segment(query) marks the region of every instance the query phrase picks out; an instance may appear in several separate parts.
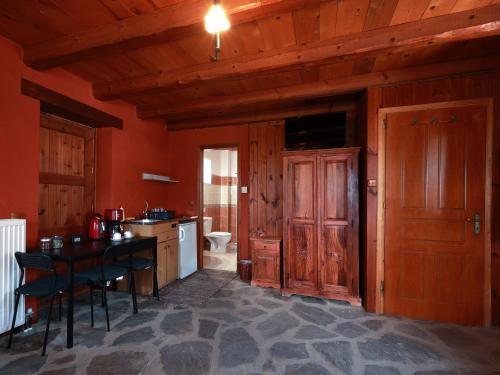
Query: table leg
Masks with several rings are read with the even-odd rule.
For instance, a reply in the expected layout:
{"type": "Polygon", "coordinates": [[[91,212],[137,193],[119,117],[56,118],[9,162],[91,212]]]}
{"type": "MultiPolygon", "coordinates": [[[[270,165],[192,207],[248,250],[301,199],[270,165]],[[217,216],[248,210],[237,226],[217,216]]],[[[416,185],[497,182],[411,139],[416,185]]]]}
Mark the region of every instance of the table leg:
{"type": "Polygon", "coordinates": [[[154,260],[153,279],[153,295],[158,301],[160,300],[158,287],[157,270],[157,246],[155,246],[153,250],[154,252],[154,260]]]}
{"type": "Polygon", "coordinates": [[[67,348],[73,348],[73,322],[74,316],[73,318],[74,312],[74,267],[73,262],[68,262],[68,288],[67,292],[68,296],[67,301],[67,348]]]}

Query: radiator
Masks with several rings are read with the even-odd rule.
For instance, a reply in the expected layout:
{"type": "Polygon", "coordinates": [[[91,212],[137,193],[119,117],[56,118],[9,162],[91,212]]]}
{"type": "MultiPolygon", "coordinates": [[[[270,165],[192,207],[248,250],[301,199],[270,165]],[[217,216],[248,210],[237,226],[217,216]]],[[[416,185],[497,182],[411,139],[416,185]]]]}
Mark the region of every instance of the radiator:
{"type": "MultiPolygon", "coordinates": [[[[14,290],[18,285],[20,275],[20,271],[14,256],[15,251],[25,252],[26,246],[26,220],[22,219],[0,219],[0,334],[10,330],[14,309],[14,290]]],[[[24,297],[21,297],[16,322],[16,327],[24,323],[24,314],[25,310],[24,303],[24,297]]]]}

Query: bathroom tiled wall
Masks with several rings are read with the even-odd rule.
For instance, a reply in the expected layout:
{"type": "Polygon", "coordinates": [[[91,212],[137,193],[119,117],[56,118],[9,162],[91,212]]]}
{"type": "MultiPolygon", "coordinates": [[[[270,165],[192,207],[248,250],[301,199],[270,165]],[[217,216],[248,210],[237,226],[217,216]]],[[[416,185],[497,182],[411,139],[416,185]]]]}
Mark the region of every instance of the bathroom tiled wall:
{"type": "Polygon", "coordinates": [[[235,151],[223,150],[206,150],[204,157],[211,159],[211,172],[210,183],[204,182],[204,216],[212,217],[212,231],[218,231],[229,232],[233,235],[231,241],[235,243],[237,236],[237,186],[238,182],[237,177],[237,160],[235,151]]]}

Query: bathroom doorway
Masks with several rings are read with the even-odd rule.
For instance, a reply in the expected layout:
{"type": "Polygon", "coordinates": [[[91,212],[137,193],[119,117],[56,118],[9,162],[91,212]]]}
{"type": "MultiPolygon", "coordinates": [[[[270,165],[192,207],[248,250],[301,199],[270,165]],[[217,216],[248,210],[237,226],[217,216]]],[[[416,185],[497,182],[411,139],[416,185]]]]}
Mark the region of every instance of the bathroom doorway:
{"type": "Polygon", "coordinates": [[[201,198],[201,209],[203,220],[203,236],[200,242],[203,254],[203,268],[236,272],[237,267],[238,231],[238,214],[239,210],[238,203],[239,170],[238,165],[238,148],[233,146],[223,147],[202,147],[200,182],[201,198]]]}

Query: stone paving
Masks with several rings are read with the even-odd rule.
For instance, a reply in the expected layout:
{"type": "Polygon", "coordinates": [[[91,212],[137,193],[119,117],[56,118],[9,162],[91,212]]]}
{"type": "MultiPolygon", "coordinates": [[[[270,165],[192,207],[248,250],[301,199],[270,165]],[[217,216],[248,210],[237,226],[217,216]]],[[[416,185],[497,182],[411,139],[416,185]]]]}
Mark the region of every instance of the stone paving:
{"type": "MultiPolygon", "coordinates": [[[[205,271],[191,276],[204,282],[188,282],[201,288],[207,286],[204,303],[168,303],[168,294],[162,293],[162,302],[141,299],[139,314],[132,316],[128,294],[112,293],[110,306],[111,332],[106,332],[103,309],[97,309],[95,329],[90,328],[88,306],[84,301],[78,307],[75,342],[74,349],[65,349],[65,323],[54,322],[46,357],[40,356],[43,333],[40,323],[31,335],[19,334],[15,336],[13,350],[6,350],[6,337],[0,340],[0,374],[37,374],[42,375],[89,374],[141,374],[146,375],[169,374],[175,375],[220,374],[256,375],[260,374],[312,375],[335,374],[393,375],[401,374],[430,375],[473,374],[500,374],[500,330],[475,327],[464,327],[367,314],[361,309],[337,302],[305,297],[282,297],[277,291],[250,287],[237,279],[217,277],[216,271],[205,271]]],[[[170,291],[177,291],[177,301],[184,283],[177,283],[170,291]]]]}

